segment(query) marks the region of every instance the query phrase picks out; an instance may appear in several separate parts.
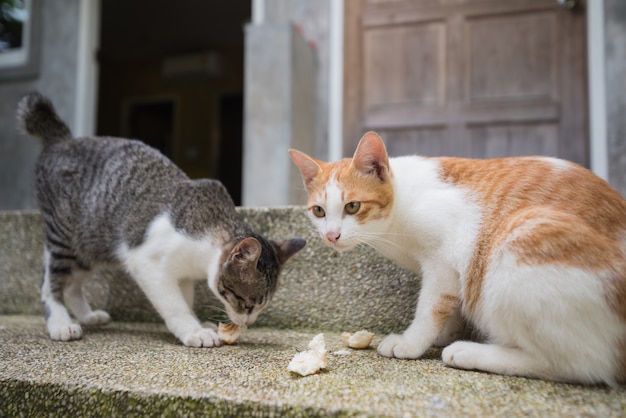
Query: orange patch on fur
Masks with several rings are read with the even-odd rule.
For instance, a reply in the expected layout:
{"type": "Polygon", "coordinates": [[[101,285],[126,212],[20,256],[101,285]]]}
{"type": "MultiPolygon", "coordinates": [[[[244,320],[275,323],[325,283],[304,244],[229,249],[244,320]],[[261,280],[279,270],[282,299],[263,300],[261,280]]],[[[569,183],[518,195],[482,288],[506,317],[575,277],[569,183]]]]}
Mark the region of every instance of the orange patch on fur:
{"type": "Polygon", "coordinates": [[[364,174],[354,168],[351,163],[353,159],[344,159],[334,163],[320,163],[321,170],[309,186],[308,208],[326,201],[326,187],[331,180],[335,180],[342,192],[342,199],[344,204],[351,202],[360,202],[361,206],[358,212],[353,215],[359,223],[365,223],[369,220],[384,218],[389,215],[393,206],[394,191],[391,179],[391,172],[388,180],[382,182],[377,176],[364,174]]]}
{"type": "Polygon", "coordinates": [[[528,157],[479,160],[451,158],[440,158],[442,180],[464,188],[472,199],[483,209],[482,220],[465,285],[465,308],[473,312],[479,301],[485,274],[494,252],[504,244],[517,255],[519,264],[541,264],[554,263],[596,272],[608,271],[614,273],[603,284],[607,301],[621,318],[626,319],[626,255],[623,250],[626,233],[626,200],[605,182],[577,164],[562,162],[558,163],[543,159],[528,157]]]}

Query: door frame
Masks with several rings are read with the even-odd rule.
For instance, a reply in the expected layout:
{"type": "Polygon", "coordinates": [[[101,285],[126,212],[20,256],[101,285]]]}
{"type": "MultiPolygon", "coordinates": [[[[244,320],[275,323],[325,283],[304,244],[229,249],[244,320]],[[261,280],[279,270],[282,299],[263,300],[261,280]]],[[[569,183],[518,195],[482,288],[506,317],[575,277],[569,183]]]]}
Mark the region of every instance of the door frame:
{"type": "Polygon", "coordinates": [[[101,0],[79,0],[79,27],[77,61],[77,76],[75,92],[75,100],[74,119],[72,125],[74,136],[91,136],[95,134],[96,129],[98,86],[98,62],[97,53],[100,42],[101,0]]]}
{"type": "Polygon", "coordinates": [[[606,97],[605,25],[604,12],[604,0],[586,1],[587,43],[588,86],[589,129],[589,137],[590,167],[593,172],[605,180],[609,180],[608,155],[608,143],[606,97]]]}

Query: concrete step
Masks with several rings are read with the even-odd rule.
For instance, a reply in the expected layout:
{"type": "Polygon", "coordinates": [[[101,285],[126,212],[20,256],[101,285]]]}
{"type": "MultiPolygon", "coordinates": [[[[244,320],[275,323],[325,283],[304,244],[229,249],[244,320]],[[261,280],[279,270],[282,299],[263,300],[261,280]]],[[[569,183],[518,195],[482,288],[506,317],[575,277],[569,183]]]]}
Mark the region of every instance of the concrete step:
{"type": "MultiPolygon", "coordinates": [[[[239,210],[249,223],[265,236],[276,239],[297,236],[307,238],[307,246],[287,263],[281,275],[278,291],[268,307],[260,316],[256,325],[283,328],[322,329],[340,331],[347,327],[366,328],[378,332],[400,331],[409,325],[413,317],[419,286],[419,278],[377,255],[373,250],[367,248],[340,254],[323,245],[300,206],[271,209],[244,208],[239,210]]],[[[39,292],[41,277],[44,232],[41,217],[37,211],[0,212],[0,285],[3,289],[0,295],[0,314],[42,314],[39,292]]],[[[162,321],[134,282],[121,271],[102,271],[86,284],[87,292],[93,308],[107,310],[115,321],[162,321]]],[[[217,320],[225,318],[219,301],[211,295],[205,281],[196,283],[195,311],[201,320],[217,320]]]]}
{"type": "MultiPolygon", "coordinates": [[[[322,245],[299,206],[275,209],[240,209],[249,222],[264,234],[274,238],[303,235],[310,244],[286,265],[277,295],[255,325],[241,336],[237,345],[206,349],[185,348],[169,333],[132,280],[117,271],[102,272],[87,287],[94,306],[110,311],[115,322],[101,328],[87,328],[84,339],[67,343],[51,341],[46,334],[39,298],[43,228],[38,212],[0,212],[0,416],[38,416],[51,413],[61,416],[492,416],[623,416],[626,412],[626,392],[604,387],[586,387],[463,371],[445,367],[440,360],[440,349],[433,349],[417,362],[381,358],[374,349],[350,350],[348,355],[331,354],[342,348],[339,333],[367,328],[377,333],[373,348],[387,332],[403,330],[412,318],[420,280],[365,248],[339,255],[322,245]],[[307,349],[308,343],[317,332],[324,332],[330,353],[328,369],[319,374],[300,378],[286,369],[294,353],[307,349]]],[[[199,283],[196,310],[200,319],[222,320],[217,300],[210,296],[204,283],[199,283]]]]}
{"type": "Polygon", "coordinates": [[[346,356],[332,353],[343,348],[338,333],[325,332],[329,364],[320,374],[303,377],[288,372],[287,365],[296,352],[304,350],[315,333],[273,328],[252,328],[242,335],[236,345],[207,349],[195,349],[182,346],[161,324],[116,322],[101,328],[89,329],[84,339],[70,343],[54,342],[47,337],[41,316],[0,316],[0,416],[39,416],[50,412],[57,416],[277,416],[309,417],[320,416],[452,416],[475,417],[498,416],[558,416],[599,417],[622,416],[626,410],[626,393],[602,387],[586,387],[456,370],[442,366],[439,349],[430,350],[420,361],[392,360],[380,357],[374,349],[352,350],[346,356]]]}

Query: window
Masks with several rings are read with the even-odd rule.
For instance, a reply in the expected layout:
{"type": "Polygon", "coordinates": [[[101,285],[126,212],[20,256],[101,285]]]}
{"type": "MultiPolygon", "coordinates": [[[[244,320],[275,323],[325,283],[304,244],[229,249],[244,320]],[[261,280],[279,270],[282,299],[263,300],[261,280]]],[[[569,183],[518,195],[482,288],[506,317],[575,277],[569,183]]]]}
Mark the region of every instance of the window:
{"type": "Polygon", "coordinates": [[[22,78],[35,76],[38,71],[39,39],[39,14],[40,0],[0,0],[0,78],[22,78]]]}

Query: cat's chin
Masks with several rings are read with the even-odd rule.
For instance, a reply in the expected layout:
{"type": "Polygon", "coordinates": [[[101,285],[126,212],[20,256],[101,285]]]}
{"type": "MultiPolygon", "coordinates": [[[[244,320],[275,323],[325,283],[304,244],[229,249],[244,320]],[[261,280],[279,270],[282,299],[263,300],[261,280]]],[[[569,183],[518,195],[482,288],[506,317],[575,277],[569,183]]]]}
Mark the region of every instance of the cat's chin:
{"type": "Polygon", "coordinates": [[[348,251],[352,249],[356,246],[356,244],[346,243],[333,243],[326,241],[326,245],[327,245],[332,248],[336,251],[341,253],[344,252],[348,251]]]}

